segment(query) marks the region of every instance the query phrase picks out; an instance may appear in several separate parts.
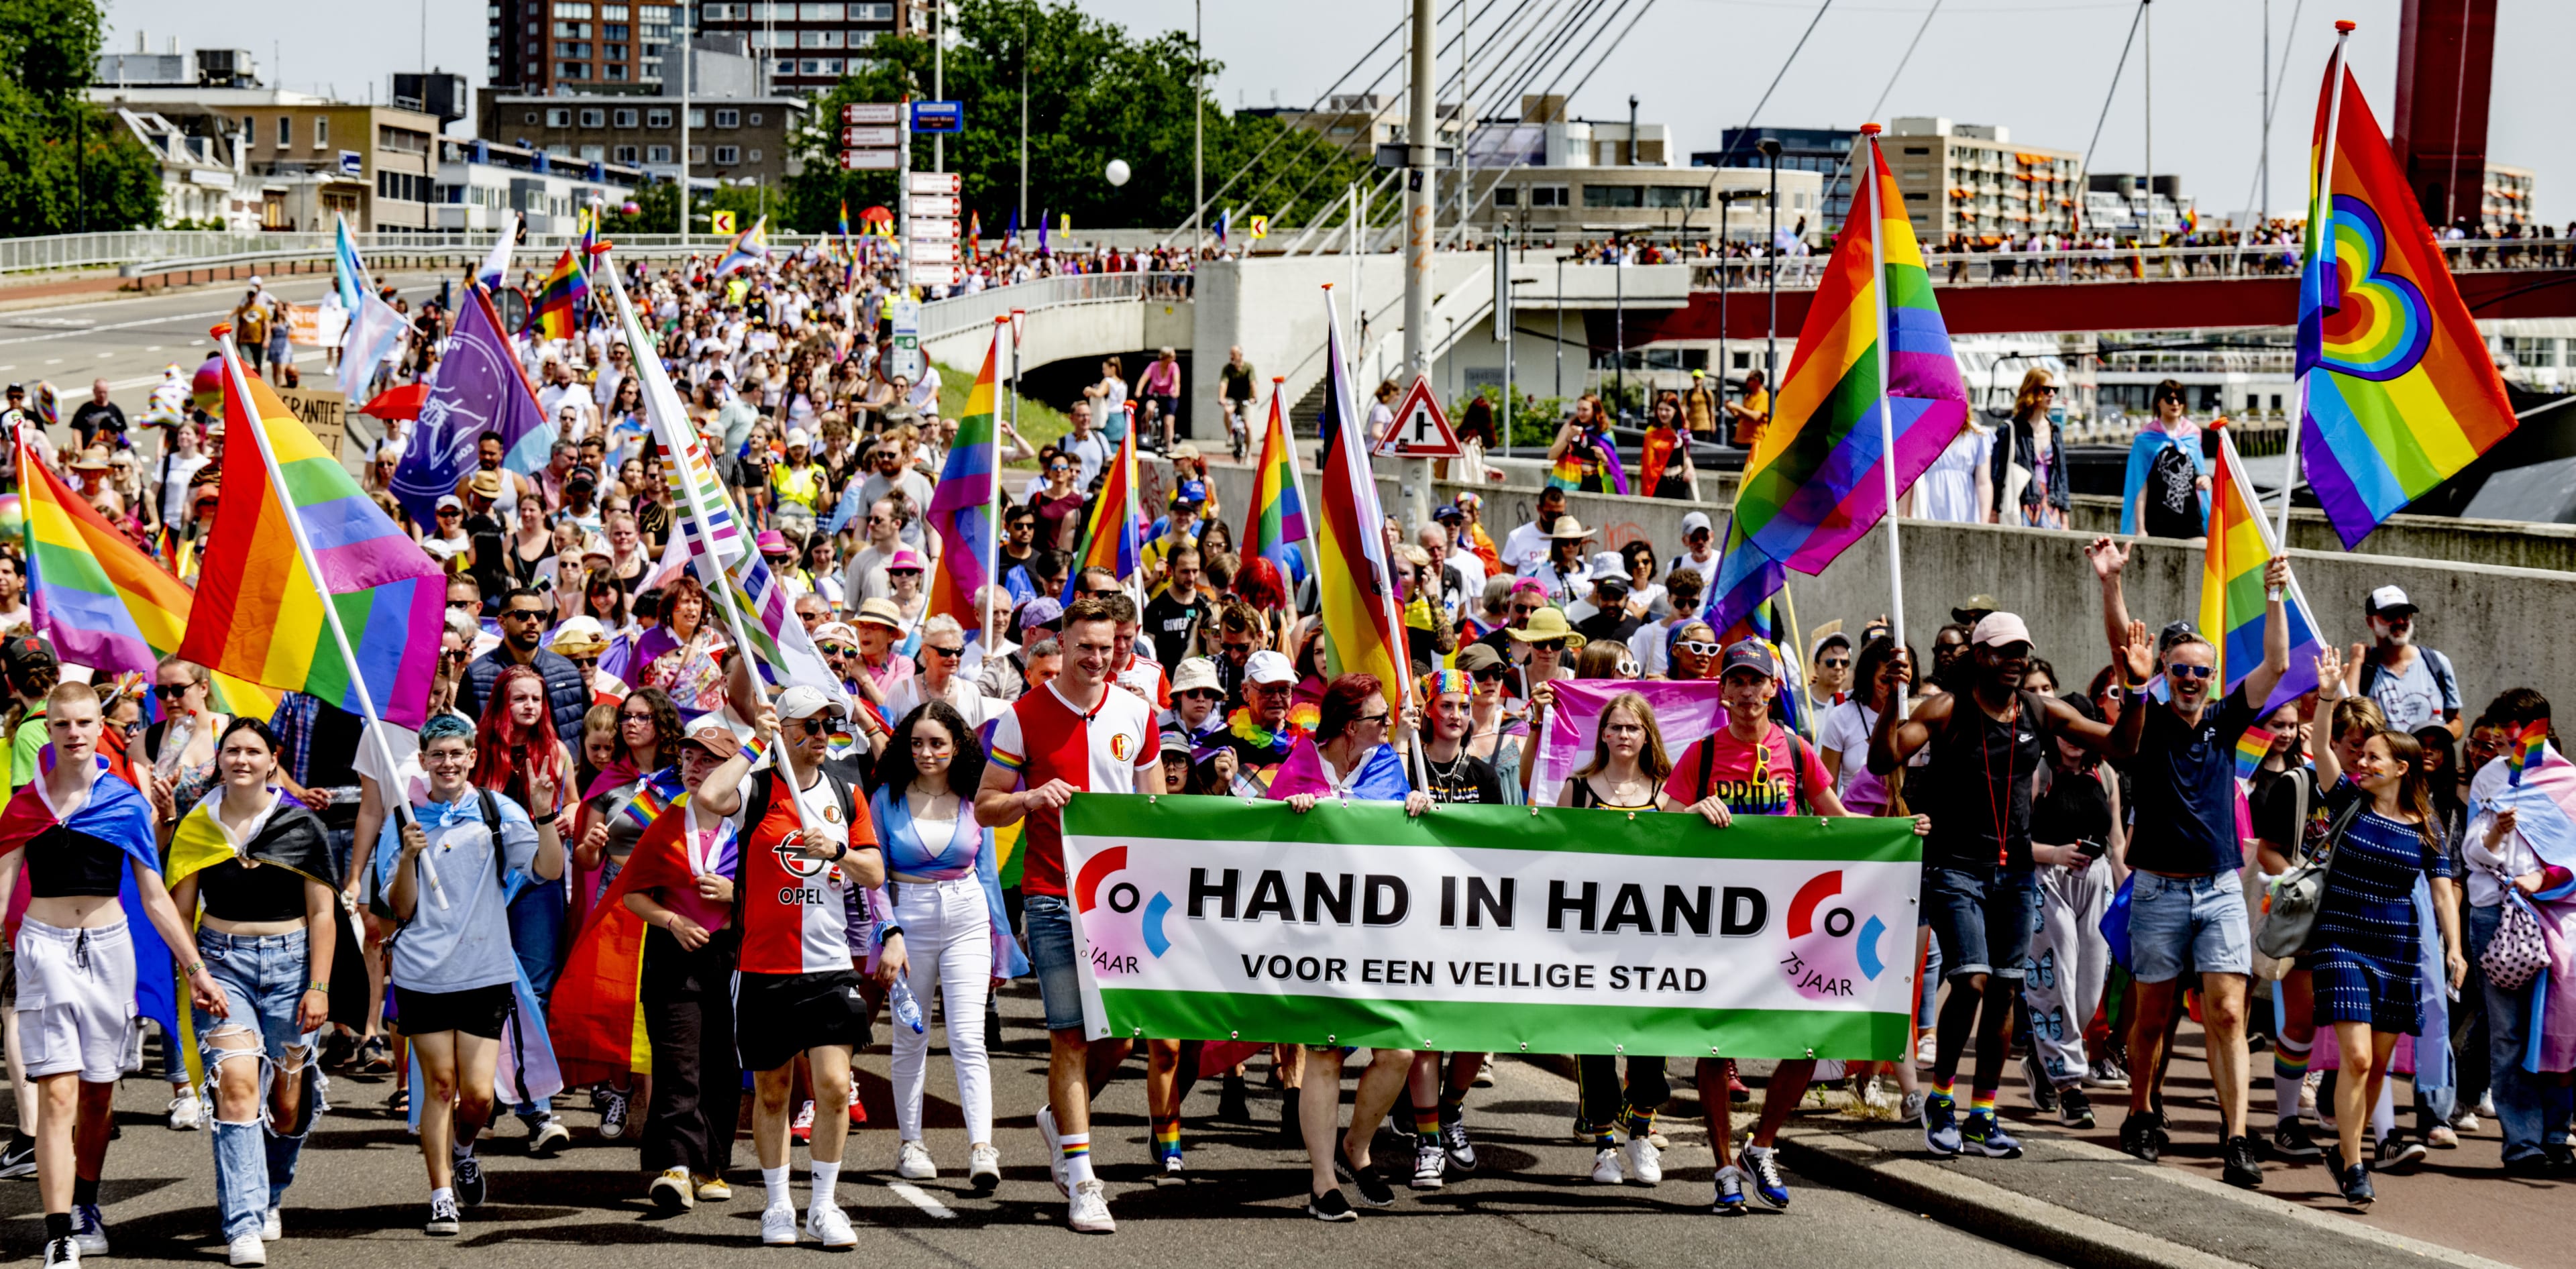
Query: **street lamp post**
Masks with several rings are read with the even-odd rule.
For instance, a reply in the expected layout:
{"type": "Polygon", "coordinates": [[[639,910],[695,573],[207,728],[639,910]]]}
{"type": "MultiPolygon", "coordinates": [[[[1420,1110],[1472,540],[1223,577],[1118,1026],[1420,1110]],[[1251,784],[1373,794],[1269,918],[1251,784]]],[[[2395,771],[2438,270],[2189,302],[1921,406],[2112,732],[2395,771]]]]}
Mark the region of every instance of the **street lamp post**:
{"type": "Polygon", "coordinates": [[[1777,304],[1777,267],[1779,255],[1778,222],[1778,159],[1782,146],[1776,137],[1764,137],[1757,142],[1757,148],[1765,157],[1769,170],[1769,187],[1767,198],[1769,213],[1769,241],[1766,251],[1766,287],[1768,294],[1768,313],[1766,319],[1766,344],[1764,370],[1766,392],[1771,391],[1776,380],[1777,304]]]}

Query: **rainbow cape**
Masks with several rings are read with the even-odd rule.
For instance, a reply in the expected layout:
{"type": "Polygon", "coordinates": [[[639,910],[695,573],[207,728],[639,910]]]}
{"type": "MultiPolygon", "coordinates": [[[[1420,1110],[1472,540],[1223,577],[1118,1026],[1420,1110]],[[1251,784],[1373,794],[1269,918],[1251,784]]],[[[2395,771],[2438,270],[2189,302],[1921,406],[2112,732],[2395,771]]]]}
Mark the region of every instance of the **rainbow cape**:
{"type": "Polygon", "coordinates": [[[766,262],[770,253],[766,235],[766,217],[762,216],[752,227],[739,234],[716,266],[715,276],[722,277],[732,272],[766,262]]]}
{"type": "MultiPolygon", "coordinates": [[[[642,890],[693,888],[697,872],[691,858],[692,846],[708,860],[710,872],[734,873],[740,849],[731,825],[721,821],[712,832],[701,830],[690,843],[690,816],[663,814],[654,819],[631,850],[626,867],[590,912],[558,977],[548,1010],[548,1032],[565,1082],[574,1086],[651,1071],[651,1050],[639,1003],[645,925],[624,904],[625,895],[642,890]]],[[[685,804],[684,791],[672,805],[685,804]]]]}
{"type": "Polygon", "coordinates": [[[178,654],[215,670],[273,688],[304,691],[342,709],[364,714],[363,700],[397,727],[422,725],[443,624],[445,596],[443,572],[360,488],[355,478],[301,425],[266,384],[248,377],[226,342],[225,397],[234,472],[205,544],[197,592],[178,654]],[[324,613],[326,602],[337,611],[356,665],[345,660],[324,613]],[[297,543],[307,543],[321,574],[308,573],[297,543]]]}
{"type": "MultiPolygon", "coordinates": [[[[106,673],[152,673],[161,658],[180,649],[194,602],[195,594],[114,528],[48,468],[22,452],[19,457],[27,516],[26,585],[35,628],[53,641],[62,659],[106,673]]],[[[242,678],[218,673],[211,682],[211,705],[222,713],[267,719],[273,715],[278,696],[242,678]]]]}
{"type": "MultiPolygon", "coordinates": [[[[2267,594],[2262,575],[2277,551],[2267,525],[2254,504],[2231,440],[2222,428],[2212,479],[2211,513],[2205,545],[2199,626],[2213,644],[2217,680],[2223,690],[2231,690],[2263,662],[2267,594]]],[[[2314,660],[2325,648],[2295,580],[2284,597],[2290,649],[2287,668],[2262,705],[2266,712],[2317,688],[2314,660]]]]}
{"type": "Polygon", "coordinates": [[[579,264],[577,248],[567,247],[543,282],[531,308],[525,329],[534,332],[540,339],[568,339],[577,333],[588,298],[589,284],[579,264]]]}
{"type": "Polygon", "coordinates": [[[1285,424],[1279,379],[1274,379],[1274,391],[1241,539],[1253,556],[1270,560],[1290,583],[1302,583],[1307,573],[1305,557],[1298,545],[1311,539],[1295,469],[1295,452],[1285,424]]]}
{"type": "Polygon", "coordinates": [[[1136,574],[1141,556],[1140,528],[1133,504],[1137,483],[1134,429],[1128,429],[1095,497],[1079,545],[1072,558],[1060,602],[1070,606],[1076,596],[1082,570],[1091,567],[1106,569],[1122,580],[1136,574]]]}
{"type": "Polygon", "coordinates": [[[1008,332],[1007,318],[994,323],[994,338],[959,415],[958,428],[927,510],[927,519],[940,544],[939,566],[933,574],[926,615],[950,615],[967,631],[981,630],[985,615],[977,608],[976,595],[990,581],[985,562],[996,540],[993,516],[998,483],[997,369],[1008,332]]]}
{"type": "Polygon", "coordinates": [[[2353,548],[2382,521],[2466,466],[2514,429],[2517,422],[2495,366],[2355,79],[2338,55],[2331,63],[2320,96],[2313,136],[2305,262],[2301,280],[2296,362],[2303,404],[2298,449],[2302,472],[2347,549],[2353,548]],[[2321,181],[2332,188],[2331,214],[2317,206],[2321,181]]]}
{"type": "Polygon", "coordinates": [[[1895,488],[1905,490],[1928,468],[1968,421],[1966,395],[1918,245],[1884,155],[1871,146],[1871,179],[1856,189],[1848,218],[1817,289],[1775,403],[1773,421],[1749,456],[1730,534],[1778,564],[1809,574],[1819,573],[1888,512],[1882,461],[1882,408],[1894,440],[1895,488]],[[1872,217],[1885,258],[1873,267],[1872,217]]]}
{"type": "MultiPolygon", "coordinates": [[[[156,847],[153,810],[136,788],[108,772],[108,758],[94,755],[96,771],[89,799],[68,818],[58,817],[42,791],[43,776],[17,788],[0,811],[0,857],[25,848],[34,838],[57,827],[124,853],[129,865],[121,876],[119,896],[135,961],[135,1002],[137,1016],[153,1019],[171,1036],[179,1035],[178,985],[170,951],[143,908],[140,884],[162,885],[162,863],[156,847]]],[[[41,767],[50,771],[56,755],[49,744],[41,752],[41,767]]]]}
{"type": "Polygon", "coordinates": [[[1326,294],[1328,385],[1319,424],[1324,450],[1320,465],[1319,511],[1313,534],[1321,619],[1325,631],[1329,674],[1368,673],[1380,679],[1391,708],[1399,708],[1409,695],[1410,673],[1406,637],[1390,602],[1393,576],[1382,526],[1385,520],[1369,459],[1367,438],[1342,350],[1338,314],[1328,287],[1326,294]]]}

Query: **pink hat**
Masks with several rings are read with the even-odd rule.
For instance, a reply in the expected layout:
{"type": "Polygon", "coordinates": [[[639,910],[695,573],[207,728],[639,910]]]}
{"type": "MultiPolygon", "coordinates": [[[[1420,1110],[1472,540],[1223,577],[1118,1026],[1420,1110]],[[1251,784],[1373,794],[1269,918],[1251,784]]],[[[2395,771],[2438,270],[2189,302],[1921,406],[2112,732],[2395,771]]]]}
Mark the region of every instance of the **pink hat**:
{"type": "Polygon", "coordinates": [[[756,538],[756,547],[762,555],[792,555],[796,550],[779,531],[773,529],[760,532],[756,538]]]}
{"type": "Polygon", "coordinates": [[[893,552],[885,566],[886,571],[891,572],[907,570],[926,573],[926,566],[921,556],[909,547],[899,547],[893,552]]]}

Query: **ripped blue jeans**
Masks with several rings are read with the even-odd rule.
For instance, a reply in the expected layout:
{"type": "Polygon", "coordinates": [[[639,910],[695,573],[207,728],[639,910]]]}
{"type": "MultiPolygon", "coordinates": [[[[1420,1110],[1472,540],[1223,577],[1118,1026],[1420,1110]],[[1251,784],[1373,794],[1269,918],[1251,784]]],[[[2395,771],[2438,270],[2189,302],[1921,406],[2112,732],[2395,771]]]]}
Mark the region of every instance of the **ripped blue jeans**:
{"type": "Polygon", "coordinates": [[[201,927],[197,935],[198,952],[224,996],[228,1016],[217,1020],[200,1008],[192,1010],[210,1101],[219,1216],[225,1241],[259,1232],[266,1209],[279,1205],[294,1178],[304,1140],[326,1108],[327,1081],[315,1057],[314,1034],[297,1030],[295,1012],[312,978],[305,929],[273,935],[230,935],[201,927]],[[221,1115],[222,1090],[235,1080],[256,1081],[258,1110],[254,1119],[231,1122],[221,1115]],[[301,1082],[294,1123],[278,1123],[273,1102],[274,1081],[281,1076],[301,1082]],[[255,1049],[225,1048],[246,1033],[258,1037],[255,1049]]]}

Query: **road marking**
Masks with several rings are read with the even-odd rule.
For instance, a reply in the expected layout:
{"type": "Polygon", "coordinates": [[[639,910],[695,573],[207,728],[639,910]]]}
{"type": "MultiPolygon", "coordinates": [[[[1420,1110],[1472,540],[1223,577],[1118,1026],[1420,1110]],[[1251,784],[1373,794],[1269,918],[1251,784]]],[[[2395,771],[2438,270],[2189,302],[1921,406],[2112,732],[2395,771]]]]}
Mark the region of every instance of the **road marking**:
{"type": "Polygon", "coordinates": [[[95,319],[79,318],[53,318],[32,317],[10,319],[8,324],[49,328],[86,328],[95,324],[95,319]]]}
{"type": "Polygon", "coordinates": [[[150,345],[143,350],[146,352],[157,352],[162,350],[163,345],[150,345]]]}
{"type": "Polygon", "coordinates": [[[55,340],[116,330],[176,322],[228,316],[232,309],[219,309],[201,312],[153,317],[119,323],[103,324],[44,334],[0,339],[0,345],[8,345],[55,340]]]}
{"type": "Polygon", "coordinates": [[[888,1189],[935,1219],[954,1220],[957,1214],[928,1193],[908,1182],[899,1181],[889,1182],[888,1189]]]}
{"type": "Polygon", "coordinates": [[[61,364],[64,358],[51,358],[46,361],[46,365],[54,365],[61,364]]]}

